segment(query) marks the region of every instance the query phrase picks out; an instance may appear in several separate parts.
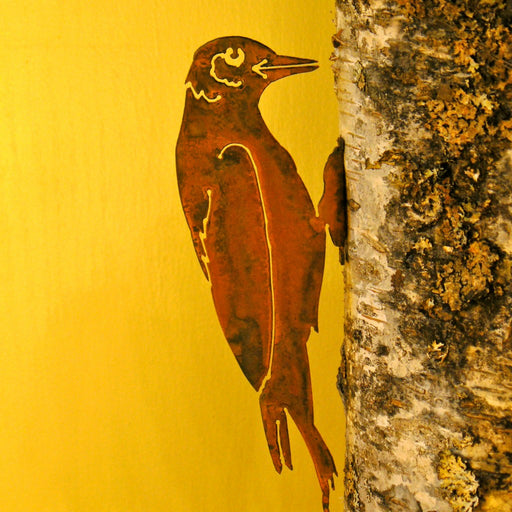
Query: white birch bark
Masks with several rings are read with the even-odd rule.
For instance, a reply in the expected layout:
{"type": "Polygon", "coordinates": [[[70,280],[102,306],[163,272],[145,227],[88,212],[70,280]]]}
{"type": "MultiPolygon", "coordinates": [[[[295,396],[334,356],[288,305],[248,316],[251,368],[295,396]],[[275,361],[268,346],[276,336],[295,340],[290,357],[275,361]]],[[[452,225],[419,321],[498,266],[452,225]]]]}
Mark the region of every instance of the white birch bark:
{"type": "Polygon", "coordinates": [[[415,512],[512,511],[512,121],[512,11],[511,2],[489,0],[478,2],[434,0],[340,0],[337,5],[338,32],[334,37],[334,72],[340,108],[341,135],[345,139],[349,216],[348,260],[345,266],[346,294],[346,334],[339,382],[347,413],[346,512],[410,511],[415,512]]]}

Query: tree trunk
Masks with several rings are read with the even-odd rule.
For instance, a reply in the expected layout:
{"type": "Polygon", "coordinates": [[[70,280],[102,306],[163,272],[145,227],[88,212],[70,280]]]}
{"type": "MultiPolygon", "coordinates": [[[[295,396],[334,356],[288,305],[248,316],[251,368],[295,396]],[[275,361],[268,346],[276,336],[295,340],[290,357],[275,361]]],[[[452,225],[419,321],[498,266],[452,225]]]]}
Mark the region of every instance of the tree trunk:
{"type": "Polygon", "coordinates": [[[410,511],[415,512],[512,511],[512,118],[512,1],[380,0],[341,0],[337,6],[338,33],[334,37],[334,67],[347,172],[349,231],[346,271],[346,335],[339,381],[347,413],[346,511],[410,511]]]}

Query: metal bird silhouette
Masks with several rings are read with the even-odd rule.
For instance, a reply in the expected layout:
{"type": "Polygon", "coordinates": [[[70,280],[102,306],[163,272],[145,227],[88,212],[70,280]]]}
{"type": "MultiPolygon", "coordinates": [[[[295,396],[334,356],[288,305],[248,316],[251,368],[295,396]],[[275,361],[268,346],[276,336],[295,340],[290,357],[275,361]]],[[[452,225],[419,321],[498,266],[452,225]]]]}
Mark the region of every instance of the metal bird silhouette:
{"type": "MultiPolygon", "coordinates": [[[[196,51],[186,82],[187,93],[183,119],[176,150],[178,183],[182,203],[200,266],[210,283],[215,307],[223,332],[245,376],[260,395],[261,414],[271,457],[276,470],[281,473],[283,463],[292,470],[287,415],[291,417],[300,431],[312,457],[322,492],[323,509],[328,512],[330,486],[334,487],[335,464],[328,448],[314,424],[313,405],[308,357],[306,345],[312,327],[318,331],[318,305],[324,266],[325,240],[325,222],[318,217],[308,192],[297,172],[293,159],[272,135],[261,116],[258,105],[261,94],[270,83],[287,76],[315,70],[319,65],[313,60],[281,56],[262,44],[244,37],[224,37],[206,43],[196,51]]],[[[330,203],[336,200],[336,193],[326,191],[322,200],[322,208],[339,230],[340,220],[330,203]]],[[[338,157],[334,156],[325,168],[326,187],[333,182],[332,164],[338,157]]]]}

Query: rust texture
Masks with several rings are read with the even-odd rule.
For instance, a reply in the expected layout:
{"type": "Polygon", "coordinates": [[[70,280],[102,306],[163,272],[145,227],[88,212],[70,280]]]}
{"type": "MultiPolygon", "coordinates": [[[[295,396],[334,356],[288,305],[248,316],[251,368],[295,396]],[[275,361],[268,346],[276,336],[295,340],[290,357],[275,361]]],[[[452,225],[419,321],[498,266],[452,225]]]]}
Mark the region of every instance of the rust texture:
{"type": "MultiPolygon", "coordinates": [[[[348,482],[346,495],[348,510],[401,510],[512,511],[512,158],[512,1],[391,0],[387,1],[338,1],[339,31],[333,39],[338,92],[353,85],[359,97],[351,107],[340,94],[341,109],[375,127],[373,140],[355,142],[347,160],[349,174],[358,158],[364,177],[354,180],[369,183],[383,176],[385,221],[369,233],[349,233],[349,284],[360,278],[370,283],[387,282],[376,293],[378,307],[354,293],[347,323],[347,342],[340,379],[349,416],[348,482]],[[426,458],[424,471],[396,456],[399,443],[413,455],[426,458]],[[384,149],[372,160],[365,157],[364,144],[377,145],[385,139],[384,149]],[[410,362],[408,371],[398,371],[397,355],[410,362]],[[420,477],[433,479],[425,486],[410,481],[420,477]],[[381,466],[376,470],[363,469],[365,463],[381,466]],[[413,437],[402,433],[407,428],[416,431],[413,437]],[[364,370],[365,358],[373,371],[364,370]]],[[[356,182],[347,196],[361,207],[351,214],[353,220],[372,215],[356,182]]]]}
{"type": "Polygon", "coordinates": [[[345,165],[344,161],[345,145],[344,139],[340,136],[337,146],[329,156],[324,169],[324,192],[318,206],[319,216],[328,226],[329,233],[332,241],[335,246],[340,247],[340,263],[344,264],[345,258],[345,243],[347,235],[347,206],[345,165]]]}
{"type": "MultiPolygon", "coordinates": [[[[258,105],[261,94],[270,83],[284,77],[317,69],[316,61],[280,56],[264,45],[243,37],[225,37],[209,42],[197,50],[186,82],[187,92],[183,121],[176,149],[178,181],[181,199],[198,259],[205,275],[210,282],[214,303],[221,326],[233,353],[247,379],[260,394],[261,414],[271,456],[276,470],[281,473],[283,463],[293,469],[286,417],[293,419],[304,439],[313,460],[322,492],[323,510],[329,510],[329,494],[336,472],[334,461],[314,422],[310,374],[306,344],[312,328],[318,329],[318,303],[323,274],[325,245],[325,222],[318,217],[310,197],[289,154],[272,135],[261,116],[258,105]]],[[[338,194],[332,187],[338,183],[329,164],[326,172],[329,176],[322,205],[329,213],[339,242],[341,234],[336,206],[330,204],[338,194]]]]}

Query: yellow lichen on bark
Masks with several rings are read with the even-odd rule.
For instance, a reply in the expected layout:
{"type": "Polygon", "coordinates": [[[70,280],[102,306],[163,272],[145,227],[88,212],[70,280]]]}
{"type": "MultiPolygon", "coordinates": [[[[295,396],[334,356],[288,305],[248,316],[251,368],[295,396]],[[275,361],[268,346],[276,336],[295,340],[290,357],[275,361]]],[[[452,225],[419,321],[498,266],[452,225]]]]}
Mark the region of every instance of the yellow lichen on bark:
{"type": "Polygon", "coordinates": [[[454,455],[447,450],[441,453],[438,471],[439,478],[441,482],[441,488],[446,492],[446,498],[452,507],[454,512],[472,512],[479,503],[477,493],[479,485],[475,476],[467,467],[466,463],[462,461],[460,457],[454,455]]]}

